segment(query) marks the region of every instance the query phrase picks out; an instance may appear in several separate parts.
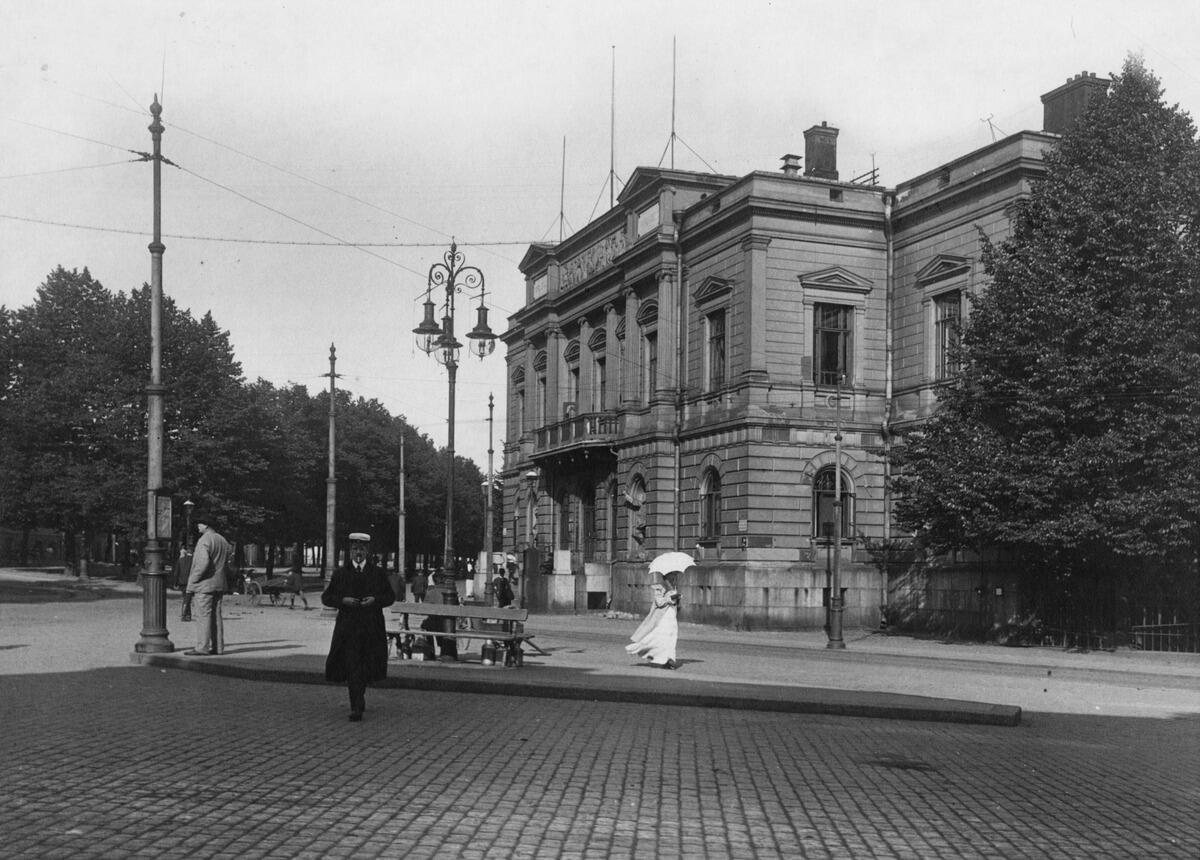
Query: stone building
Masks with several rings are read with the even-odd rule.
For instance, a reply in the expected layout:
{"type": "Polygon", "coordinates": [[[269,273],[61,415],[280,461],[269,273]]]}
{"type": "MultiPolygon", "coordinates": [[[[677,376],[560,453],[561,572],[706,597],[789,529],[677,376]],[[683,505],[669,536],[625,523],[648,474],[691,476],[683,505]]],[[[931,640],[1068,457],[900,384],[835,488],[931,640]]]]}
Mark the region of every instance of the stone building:
{"type": "Polygon", "coordinates": [[[897,434],[923,420],[936,405],[938,385],[956,373],[951,348],[973,295],[984,286],[979,234],[1002,240],[1008,230],[1010,208],[1043,172],[1043,153],[1108,81],[1085,72],[1043,97],[1045,130],[1018,132],[891,188],[840,180],[837,165],[838,129],[823,122],[804,131],[804,157],[784,155],[782,169],[733,176],[658,168],[637,168],[612,209],[558,244],[534,244],[521,262],[528,296],[502,338],[507,348],[508,404],[503,467],[506,550],[523,558],[526,602],[533,608],[568,611],[608,606],[640,614],[648,604],[646,561],[664,550],[683,549],[700,560],[681,580],[687,620],[744,627],[799,628],[825,625],[830,570],[836,560],[845,597],[847,626],[877,626],[896,594],[878,552],[894,537],[887,454],[897,434]],[[838,488],[842,500],[840,529],[834,521],[838,488]]]}

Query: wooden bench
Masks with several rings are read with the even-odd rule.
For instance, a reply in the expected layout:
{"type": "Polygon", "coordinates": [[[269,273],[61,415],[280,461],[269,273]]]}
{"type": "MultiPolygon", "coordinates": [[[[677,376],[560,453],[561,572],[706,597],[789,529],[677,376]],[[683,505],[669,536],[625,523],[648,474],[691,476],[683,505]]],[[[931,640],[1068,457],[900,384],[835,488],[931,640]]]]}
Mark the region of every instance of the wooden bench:
{"type": "Polygon", "coordinates": [[[524,609],[422,602],[397,602],[390,607],[392,616],[399,616],[400,622],[398,627],[389,626],[386,633],[398,652],[414,643],[421,637],[449,638],[459,640],[479,639],[507,643],[508,665],[519,666],[523,664],[522,646],[526,644],[541,652],[531,641],[533,635],[524,633],[524,623],[528,617],[528,610],[524,609]],[[409,622],[412,615],[442,618],[441,629],[425,629],[409,622]],[[465,618],[469,626],[460,628],[460,622],[465,618]]]}

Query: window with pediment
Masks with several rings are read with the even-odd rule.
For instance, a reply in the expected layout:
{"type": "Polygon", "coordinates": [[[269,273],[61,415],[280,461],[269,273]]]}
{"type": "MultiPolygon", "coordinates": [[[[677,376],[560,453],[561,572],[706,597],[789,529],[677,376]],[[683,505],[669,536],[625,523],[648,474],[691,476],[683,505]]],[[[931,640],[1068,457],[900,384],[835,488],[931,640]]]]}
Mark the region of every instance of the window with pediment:
{"type": "Polygon", "coordinates": [[[966,300],[972,271],[972,261],[968,258],[951,255],[937,255],[916,274],[916,282],[923,294],[923,302],[926,306],[927,334],[926,361],[928,376],[934,382],[955,378],[960,371],[960,340],[966,300]]]}
{"type": "Polygon", "coordinates": [[[873,288],[872,282],[843,267],[832,267],[799,276],[808,325],[806,333],[806,363],[811,363],[812,381],[818,386],[853,385],[857,369],[861,363],[861,330],[866,311],[866,301],[873,288]]]}
{"type": "Polygon", "coordinates": [[[727,349],[727,339],[728,301],[733,289],[729,281],[720,278],[710,277],[704,280],[696,290],[694,298],[703,315],[703,332],[705,345],[703,375],[706,391],[710,393],[720,392],[725,386],[728,366],[727,349]]]}

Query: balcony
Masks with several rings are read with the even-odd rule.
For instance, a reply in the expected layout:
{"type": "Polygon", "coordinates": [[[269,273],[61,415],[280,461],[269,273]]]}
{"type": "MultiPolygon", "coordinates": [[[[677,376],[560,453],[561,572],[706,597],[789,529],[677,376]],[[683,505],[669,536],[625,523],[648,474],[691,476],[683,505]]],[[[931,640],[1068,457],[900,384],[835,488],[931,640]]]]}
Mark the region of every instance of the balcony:
{"type": "Polygon", "coordinates": [[[570,417],[557,423],[544,426],[535,431],[534,455],[556,454],[593,447],[606,447],[620,436],[621,415],[610,413],[587,413],[570,417]]]}

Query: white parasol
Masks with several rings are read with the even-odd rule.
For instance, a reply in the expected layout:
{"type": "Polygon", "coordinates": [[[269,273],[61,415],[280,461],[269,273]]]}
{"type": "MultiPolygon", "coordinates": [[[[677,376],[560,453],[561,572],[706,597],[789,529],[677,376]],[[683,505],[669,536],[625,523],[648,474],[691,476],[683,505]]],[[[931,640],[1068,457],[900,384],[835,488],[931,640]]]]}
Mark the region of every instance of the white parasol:
{"type": "Polygon", "coordinates": [[[683,572],[689,567],[697,565],[695,559],[689,554],[678,551],[670,551],[659,555],[652,560],[649,566],[649,572],[663,575],[674,572],[683,572]]]}

